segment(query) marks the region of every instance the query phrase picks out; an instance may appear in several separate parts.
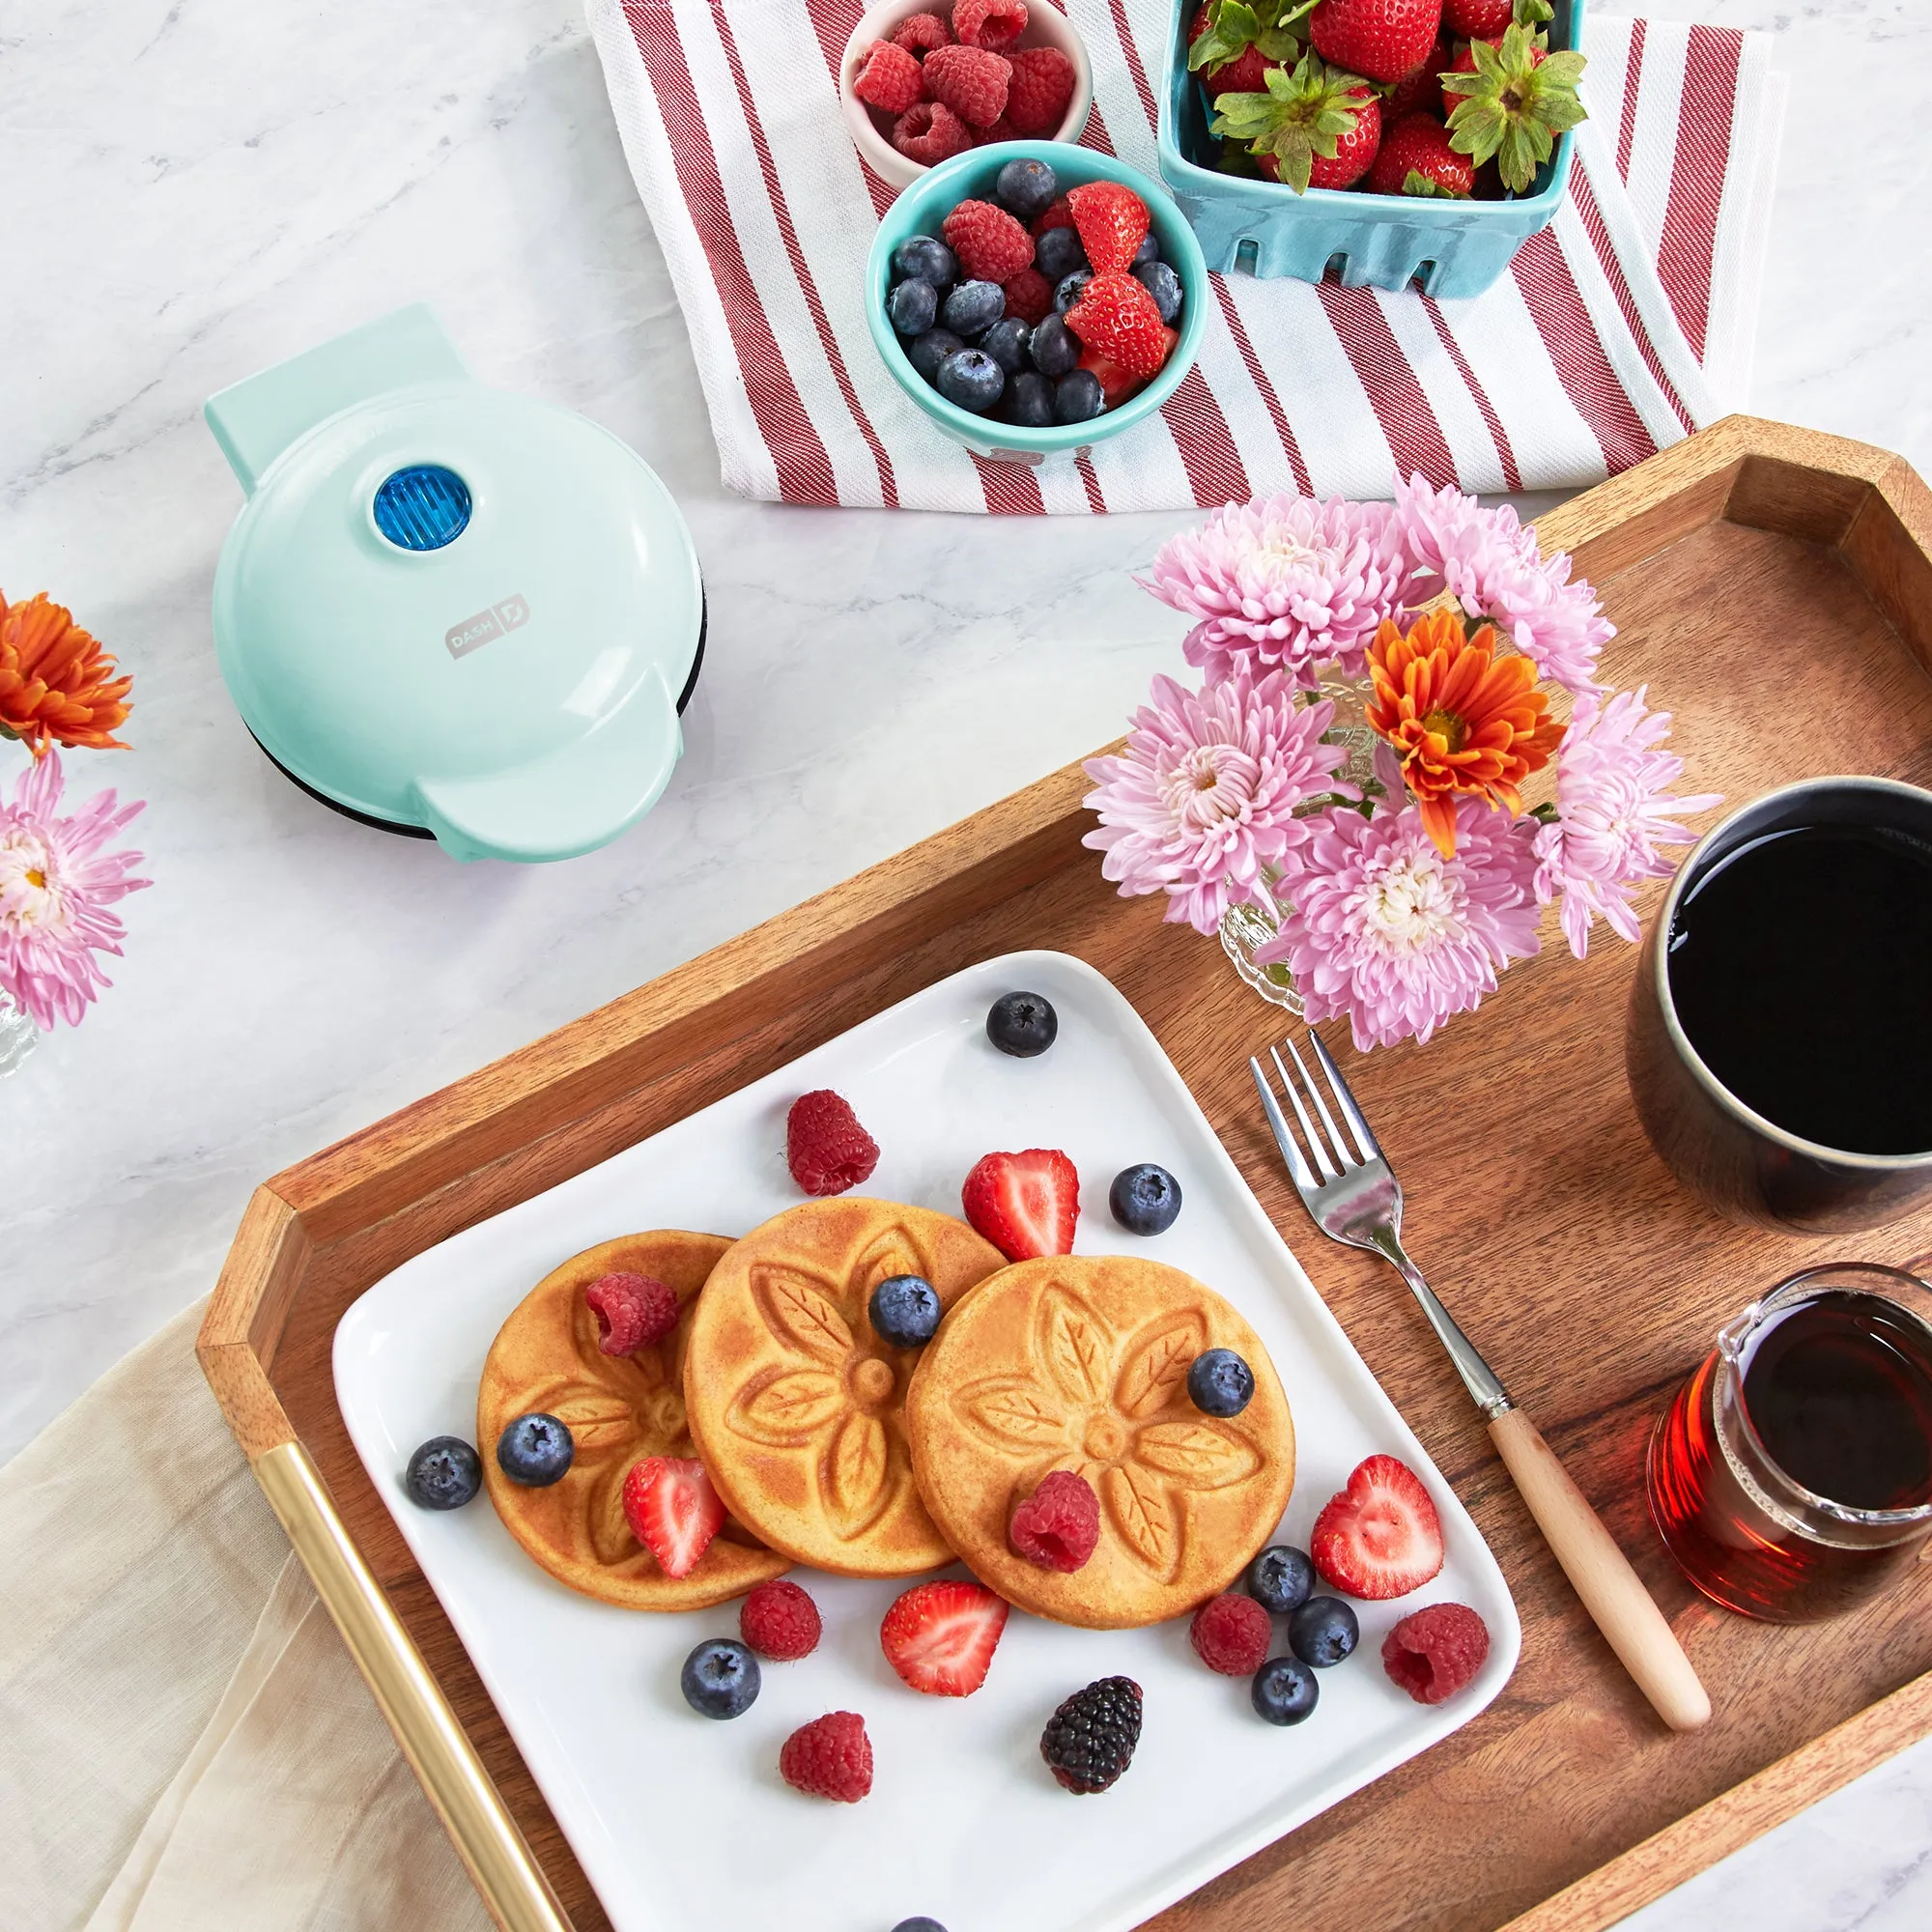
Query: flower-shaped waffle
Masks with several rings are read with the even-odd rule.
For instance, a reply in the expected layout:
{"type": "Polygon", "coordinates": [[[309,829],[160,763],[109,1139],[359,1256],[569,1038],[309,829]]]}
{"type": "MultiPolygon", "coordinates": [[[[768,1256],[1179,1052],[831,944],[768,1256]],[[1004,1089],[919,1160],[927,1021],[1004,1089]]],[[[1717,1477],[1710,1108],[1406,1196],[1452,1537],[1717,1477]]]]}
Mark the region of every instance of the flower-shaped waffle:
{"type": "Polygon", "coordinates": [[[941,1530],[976,1575],[1014,1605],[1057,1621],[1093,1628],[1130,1628],[1175,1617],[1228,1587],[1276,1530],[1293,1484],[1294,1434],[1287,1400],[1259,1337],[1227,1301],[1188,1275],[1160,1264],[1123,1257],[1050,1257],[1013,1264],[981,1286],[943,1326],[922,1360],[907,1401],[907,1427],[922,1493],[941,1530]],[[1053,1469],[1074,1470],[1093,1486],[1100,1502],[1100,1538],[1092,1558],[1072,1575],[1039,1568],[1013,1552],[1007,1536],[1013,1508],[1053,1469]],[[1197,1355],[1215,1346],[1236,1350],[1254,1371],[1255,1394],[1237,1417],[1206,1416],[1187,1396],[1186,1372],[1197,1355]]]}
{"type": "Polygon", "coordinates": [[[843,1197],[806,1204],[775,1217],[737,1242],[716,1266],[699,1305],[686,1359],[685,1390],[694,1437],[727,1509],[771,1547],[830,1573],[897,1577],[938,1567],[953,1554],[926,1513],[913,1477],[903,1426],[904,1394],[920,1352],[887,1345],[872,1332],[867,1308],[873,1287],[891,1275],[918,1274],[931,1283],[945,1307],[1004,1264],[999,1252],[961,1222],[937,1212],[875,1200],[843,1197]]]}
{"type": "Polygon", "coordinates": [[[730,1243],[722,1236],[661,1231],[603,1243],[572,1258],[542,1280],[511,1313],[489,1350],[478,1388],[477,1441],[487,1486],[500,1519],[525,1550],[554,1577],[585,1594],[627,1607],[664,1611],[704,1607],[731,1599],[790,1567],[787,1559],[760,1544],[737,1522],[728,1520],[688,1577],[671,1579],[631,1530],[620,1500],[624,1477],[643,1456],[695,1457],[682,1393],[683,1362],[699,1292],[730,1243]],[[598,1320],[583,1300],[583,1290],[602,1275],[617,1272],[645,1274],[668,1285],[682,1305],[678,1325],[667,1339],[624,1357],[601,1353],[598,1320]],[[500,1433],[514,1417],[534,1410],[557,1415],[573,1433],[575,1458],[565,1477],[548,1488],[520,1487],[502,1474],[494,1453],[500,1433]]]}

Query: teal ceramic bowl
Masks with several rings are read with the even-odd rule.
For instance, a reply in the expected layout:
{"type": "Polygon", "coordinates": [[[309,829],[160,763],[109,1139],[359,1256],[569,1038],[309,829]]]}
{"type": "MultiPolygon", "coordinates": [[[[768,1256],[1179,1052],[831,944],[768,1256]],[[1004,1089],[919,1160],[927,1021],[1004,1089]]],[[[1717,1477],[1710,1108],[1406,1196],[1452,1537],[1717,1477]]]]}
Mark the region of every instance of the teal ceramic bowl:
{"type": "Polygon", "coordinates": [[[1194,232],[1167,191],[1141,172],[1113,158],[1068,143],[1016,141],[979,148],[941,163],[901,191],[881,221],[867,266],[867,318],[874,344],[888,370],[916,405],[949,437],[984,457],[1037,464],[1114,438],[1160,409],[1196,360],[1209,299],[1206,264],[1194,232]],[[1185,293],[1177,346],[1160,373],[1129,401],[1084,423],[1034,429],[977,414],[952,404],[913,368],[885,312],[892,254],[900,242],[915,234],[939,235],[944,216],[965,198],[992,199],[993,182],[1007,160],[1026,157],[1044,159],[1053,168],[1063,190],[1100,179],[1122,183],[1145,200],[1162,255],[1176,270],[1185,293]]]}

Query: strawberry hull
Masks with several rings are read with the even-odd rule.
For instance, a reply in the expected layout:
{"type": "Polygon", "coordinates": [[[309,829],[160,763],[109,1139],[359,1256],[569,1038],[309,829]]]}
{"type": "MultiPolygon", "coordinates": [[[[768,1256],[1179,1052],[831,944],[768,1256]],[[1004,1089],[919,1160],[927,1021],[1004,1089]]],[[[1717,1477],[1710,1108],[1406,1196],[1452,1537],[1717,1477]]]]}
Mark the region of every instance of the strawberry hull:
{"type": "MultiPolygon", "coordinates": [[[[1502,276],[1524,241],[1553,221],[1567,192],[1575,136],[1565,132],[1526,193],[1498,200],[1462,201],[1312,188],[1302,196],[1274,182],[1223,175],[1216,167],[1218,143],[1208,131],[1209,112],[1197,77],[1186,70],[1186,47],[1195,0],[1174,0],[1166,84],[1161,94],[1158,120],[1158,171],[1198,239],[1208,269],[1221,273],[1244,270],[1260,277],[1320,281],[1332,272],[1343,284],[1397,290],[1418,283],[1425,294],[1453,300],[1480,295],[1502,276]]],[[[1586,0],[1555,0],[1548,43],[1553,49],[1579,46],[1586,0]]]]}

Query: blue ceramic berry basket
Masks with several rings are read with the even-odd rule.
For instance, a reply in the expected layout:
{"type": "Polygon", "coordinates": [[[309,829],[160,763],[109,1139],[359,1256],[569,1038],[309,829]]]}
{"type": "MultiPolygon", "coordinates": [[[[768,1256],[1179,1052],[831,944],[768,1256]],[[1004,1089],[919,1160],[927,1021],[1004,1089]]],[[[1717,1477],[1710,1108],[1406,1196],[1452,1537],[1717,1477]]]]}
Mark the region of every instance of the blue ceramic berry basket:
{"type": "MultiPolygon", "coordinates": [[[[1481,295],[1502,275],[1522,242],[1553,221],[1567,189],[1575,134],[1563,133],[1526,194],[1498,201],[1463,201],[1312,189],[1300,196],[1283,185],[1219,173],[1202,86],[1186,66],[1187,28],[1199,0],[1174,0],[1167,81],[1157,117],[1159,172],[1193,227],[1209,269],[1223,273],[1244,269],[1260,277],[1321,281],[1331,270],[1344,285],[1398,290],[1417,282],[1427,296],[1458,299],[1481,295]]],[[[1551,48],[1579,46],[1585,0],[1552,0],[1551,48]]]]}
{"type": "Polygon", "coordinates": [[[1112,157],[1069,143],[1018,140],[974,149],[931,168],[899,194],[881,220],[867,267],[867,318],[874,344],[888,370],[910,398],[948,436],[982,456],[1037,465],[1052,456],[1072,453],[1118,435],[1159,409],[1196,360],[1210,300],[1206,267],[1194,231],[1168,195],[1143,173],[1112,157]],[[927,383],[912,365],[885,312],[893,252],[900,242],[915,234],[939,235],[945,215],[964,198],[989,198],[1001,166],[1014,158],[1039,158],[1053,167],[1062,190],[1098,180],[1119,181],[1145,200],[1162,255],[1175,270],[1186,298],[1178,326],[1179,341],[1162,370],[1139,392],[1117,408],[1079,424],[1025,428],[956,407],[927,383]]]}

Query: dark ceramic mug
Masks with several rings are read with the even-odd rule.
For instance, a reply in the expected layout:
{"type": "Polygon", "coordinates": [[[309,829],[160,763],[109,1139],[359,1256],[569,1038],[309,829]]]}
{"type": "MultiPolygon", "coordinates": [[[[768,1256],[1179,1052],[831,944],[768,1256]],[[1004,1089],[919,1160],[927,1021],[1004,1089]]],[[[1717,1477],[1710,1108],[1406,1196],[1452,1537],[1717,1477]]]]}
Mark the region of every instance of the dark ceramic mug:
{"type": "MultiPolygon", "coordinates": [[[[1932,847],[1932,792],[1880,778],[1837,777],[1802,781],[1766,794],[1729,815],[1702,838],[1672,880],[1647,936],[1629,1004],[1626,1037],[1627,1072],[1640,1121],[1656,1151],[1678,1177],[1728,1216],[1799,1234],[1876,1228],[1932,1202],[1932,1151],[1873,1155],[1836,1149],[1793,1134],[1749,1107],[1719,1082],[1687,1035],[1673,1001],[1668,972],[1670,935],[1686,896],[1727,857],[1748,842],[1799,826],[1854,825],[1890,828],[1932,847]]],[[[1932,1024],[1932,959],[1926,960],[1927,1012],[1906,1023],[1932,1024]]]]}

